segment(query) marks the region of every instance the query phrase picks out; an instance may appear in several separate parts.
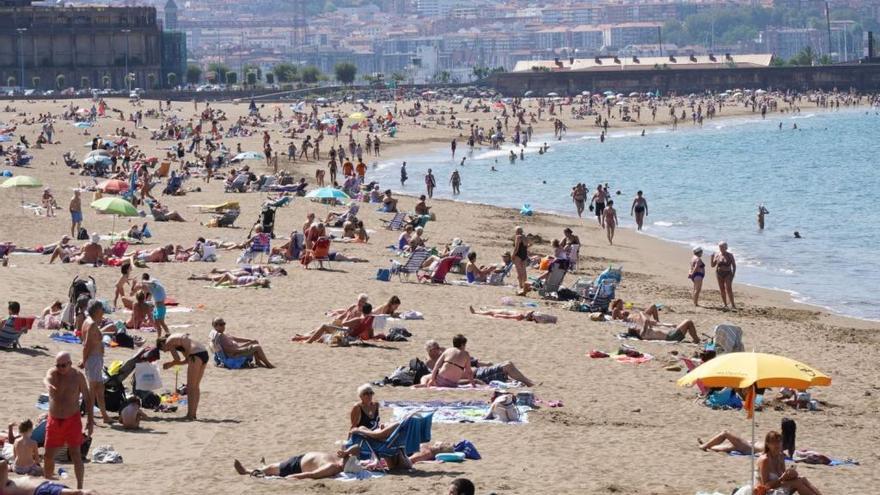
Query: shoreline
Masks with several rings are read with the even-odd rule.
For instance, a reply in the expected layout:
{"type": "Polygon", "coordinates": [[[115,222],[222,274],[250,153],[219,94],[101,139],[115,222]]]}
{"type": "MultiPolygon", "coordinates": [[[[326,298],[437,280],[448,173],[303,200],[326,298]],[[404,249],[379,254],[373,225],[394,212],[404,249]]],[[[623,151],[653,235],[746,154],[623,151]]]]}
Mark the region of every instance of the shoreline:
{"type": "MultiPolygon", "coordinates": [[[[843,312],[817,302],[798,300],[798,296],[809,297],[792,289],[766,286],[758,283],[735,282],[735,286],[745,287],[778,293],[793,307],[814,309],[826,313],[834,317],[861,322],[867,325],[880,323],[880,319],[873,319],[843,312]]],[[[387,152],[376,165],[380,167],[385,163],[394,160],[404,161],[406,157],[415,154],[439,155],[445,151],[440,148],[442,141],[438,139],[418,144],[408,144],[386,148],[387,152]]],[[[661,235],[648,232],[637,232],[631,221],[619,225],[622,229],[637,235],[641,235],[680,248],[684,259],[690,256],[689,242],[666,238],[661,235]]],[[[456,199],[447,197],[439,198],[435,197],[432,201],[446,201],[456,204],[473,205],[497,208],[519,215],[519,210],[514,206],[506,206],[480,201],[456,199]]],[[[800,114],[786,113],[785,118],[808,118],[810,113],[854,113],[863,111],[864,106],[835,110],[815,107],[809,111],[801,110],[800,114]]],[[[760,114],[749,112],[718,116],[716,120],[727,121],[738,121],[733,125],[746,125],[750,122],[761,122],[760,114]]],[[[574,212],[568,213],[552,210],[544,210],[532,207],[534,212],[577,221],[585,220],[589,221],[591,217],[578,218],[574,212]]],[[[659,123],[653,124],[628,126],[616,129],[617,133],[636,130],[640,127],[650,133],[659,129],[667,128],[670,124],[659,123]]],[[[595,126],[594,133],[587,129],[581,129],[567,134],[563,141],[570,136],[574,139],[582,139],[589,136],[597,136],[601,129],[595,126]]],[[[396,195],[416,198],[424,192],[406,191],[391,187],[396,195]]],[[[474,147],[474,154],[497,151],[488,146],[474,147]]],[[[689,125],[679,132],[699,132],[701,128],[693,128],[689,125]]],[[[499,150],[506,151],[509,146],[506,142],[499,150]]],[[[610,130],[608,138],[615,137],[610,130]]],[[[778,112],[770,115],[779,116],[778,112]]],[[[530,142],[536,142],[540,140],[534,139],[530,142]]],[[[704,290],[707,283],[704,279],[704,290]]]]}

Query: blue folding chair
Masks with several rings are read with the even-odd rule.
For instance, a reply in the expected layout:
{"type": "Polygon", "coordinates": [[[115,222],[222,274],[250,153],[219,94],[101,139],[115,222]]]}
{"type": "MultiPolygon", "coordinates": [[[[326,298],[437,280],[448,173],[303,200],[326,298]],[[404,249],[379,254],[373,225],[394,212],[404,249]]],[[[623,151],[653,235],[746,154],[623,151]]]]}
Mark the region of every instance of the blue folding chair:
{"type": "Polygon", "coordinates": [[[404,419],[391,434],[387,439],[383,440],[372,439],[357,433],[352,434],[351,438],[345,443],[346,448],[356,445],[360,447],[360,460],[367,460],[372,457],[389,458],[396,456],[402,450],[406,456],[412,455],[420,450],[420,444],[431,441],[431,431],[433,412],[424,412],[416,411],[404,419]]]}

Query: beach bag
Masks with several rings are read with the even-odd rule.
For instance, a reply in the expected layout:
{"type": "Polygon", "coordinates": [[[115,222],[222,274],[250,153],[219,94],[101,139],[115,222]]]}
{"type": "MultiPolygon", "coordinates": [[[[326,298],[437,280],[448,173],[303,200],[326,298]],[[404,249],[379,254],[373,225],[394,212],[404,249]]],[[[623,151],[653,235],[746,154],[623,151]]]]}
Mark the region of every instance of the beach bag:
{"type": "Polygon", "coordinates": [[[134,349],[134,341],[133,337],[124,332],[119,332],[115,335],[114,339],[118,346],[128,348],[134,349]]]}
{"type": "Polygon", "coordinates": [[[136,390],[135,395],[140,398],[141,402],[141,407],[147,409],[154,409],[158,408],[161,404],[161,397],[157,394],[153,392],[149,391],[141,390],[136,390]]]}
{"type": "Polygon", "coordinates": [[[77,234],[77,240],[89,240],[89,236],[88,231],[84,228],[86,227],[80,227],[80,228],[77,234]]]}
{"type": "Polygon", "coordinates": [[[378,269],[376,276],[376,280],[388,282],[391,278],[391,270],[389,269],[378,269]]]}
{"type": "Polygon", "coordinates": [[[160,374],[158,368],[154,365],[150,363],[137,363],[135,367],[135,390],[152,391],[162,388],[162,383],[160,374]]]}
{"type": "Polygon", "coordinates": [[[477,460],[481,459],[481,456],[473,443],[465,439],[455,444],[453,448],[454,452],[459,452],[464,453],[467,459],[477,460]]]}
{"type": "Polygon", "coordinates": [[[423,362],[418,358],[413,358],[409,363],[409,367],[412,371],[414,375],[414,382],[417,383],[421,381],[421,378],[431,373],[431,371],[424,362],[423,362]]]}
{"type": "Polygon", "coordinates": [[[557,299],[560,301],[569,301],[578,299],[578,294],[570,289],[566,288],[560,288],[557,292],[557,299]]]}
{"type": "Polygon", "coordinates": [[[415,375],[409,367],[405,366],[399,366],[387,379],[387,383],[390,383],[394,386],[411,386],[416,383],[415,379],[415,375]]]}

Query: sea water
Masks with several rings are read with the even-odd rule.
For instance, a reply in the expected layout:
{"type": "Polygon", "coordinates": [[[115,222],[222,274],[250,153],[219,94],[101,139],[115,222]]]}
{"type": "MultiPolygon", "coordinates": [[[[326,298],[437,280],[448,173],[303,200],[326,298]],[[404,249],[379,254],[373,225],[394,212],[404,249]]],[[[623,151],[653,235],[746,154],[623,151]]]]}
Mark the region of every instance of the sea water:
{"type": "MultiPolygon", "coordinates": [[[[704,247],[706,262],[720,240],[726,240],[738,260],[737,282],[790,291],[794,299],[860,318],[880,319],[880,218],[878,211],[880,116],[870,107],[836,111],[804,110],[799,114],[772,114],[764,121],[759,116],[705,121],[702,127],[687,121],[674,130],[666,128],[648,130],[644,137],[638,129],[612,130],[602,144],[597,131],[580,134],[568,133],[560,142],[550,136],[534,136],[522,161],[509,162],[510,144],[500,150],[476,149],[470,153],[462,137],[454,161],[447,145],[407,159],[408,183],[400,187],[400,161],[379,161],[370,177],[397,191],[412,194],[424,193],[424,173],[431,167],[438,183],[434,197],[452,198],[449,176],[456,167],[462,176],[461,194],[454,199],[515,208],[529,203],[534,210],[575,215],[570,193],[574,183],[585,182],[592,193],[598,183],[608,183],[622,226],[634,226],[629,207],[637,190],[643,190],[650,207],[643,233],[684,244],[704,247]],[[764,231],[757,229],[756,214],[761,203],[769,210],[764,231]],[[536,153],[545,141],[550,146],[547,154],[536,153]],[[468,156],[464,166],[458,166],[462,156],[468,156]],[[794,239],[793,231],[799,231],[802,239],[794,239]]],[[[682,255],[682,278],[686,276],[691,257],[682,255]]],[[[583,220],[572,219],[572,223],[596,221],[587,210],[583,220]]],[[[706,281],[715,284],[711,271],[706,281]]]]}

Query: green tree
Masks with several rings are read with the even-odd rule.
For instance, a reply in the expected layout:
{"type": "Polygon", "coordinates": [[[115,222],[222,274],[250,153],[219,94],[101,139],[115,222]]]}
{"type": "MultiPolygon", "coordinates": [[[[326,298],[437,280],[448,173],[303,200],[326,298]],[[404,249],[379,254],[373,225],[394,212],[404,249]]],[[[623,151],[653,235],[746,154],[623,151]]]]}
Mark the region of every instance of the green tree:
{"type": "Polygon", "coordinates": [[[246,78],[247,84],[251,86],[252,87],[256,86],[256,84],[258,80],[258,75],[255,71],[251,70],[246,73],[246,78]]]}
{"type": "Polygon", "coordinates": [[[266,84],[273,85],[275,84],[275,77],[274,73],[270,72],[265,75],[266,84]]]}
{"type": "Polygon", "coordinates": [[[827,54],[823,54],[818,60],[818,64],[821,65],[830,65],[833,63],[831,57],[827,54]]]}
{"type": "Polygon", "coordinates": [[[32,77],[32,87],[35,89],[39,88],[41,80],[40,77],[36,76],[32,77]]]}
{"type": "Polygon", "coordinates": [[[215,76],[214,81],[218,83],[226,83],[226,74],[230,72],[229,67],[222,63],[215,62],[208,65],[208,71],[213,72],[215,76]]]}
{"type": "Polygon", "coordinates": [[[169,72],[166,76],[167,85],[172,88],[177,86],[177,77],[176,73],[172,72],[169,72]]]}
{"type": "Polygon", "coordinates": [[[155,89],[156,85],[156,81],[157,79],[155,74],[151,73],[147,75],[147,87],[150,89],[155,89]]]}
{"type": "Polygon", "coordinates": [[[102,77],[102,81],[103,87],[108,89],[110,88],[112,83],[112,79],[110,75],[106,74],[102,77]]]}
{"type": "Polygon", "coordinates": [[[7,86],[11,87],[16,86],[16,81],[15,77],[11,76],[10,75],[7,79],[7,86]]]}
{"type": "Polygon", "coordinates": [[[299,80],[299,73],[298,68],[296,65],[289,63],[279,63],[272,67],[272,72],[279,83],[290,83],[299,80]]]}
{"type": "Polygon", "coordinates": [[[486,78],[489,74],[489,68],[481,66],[476,66],[472,68],[472,72],[476,79],[482,79],[486,78]]]}
{"type": "Polygon", "coordinates": [[[317,83],[319,79],[322,75],[320,71],[317,67],[313,66],[308,66],[303,68],[301,72],[302,80],[304,83],[311,84],[317,83]]]}
{"type": "Polygon", "coordinates": [[[444,70],[435,74],[434,79],[437,82],[443,84],[448,84],[451,79],[451,75],[449,71],[444,70]]]}
{"type": "Polygon", "coordinates": [[[66,77],[62,74],[60,74],[56,76],[56,88],[60,90],[60,89],[64,89],[66,81],[66,77]]]}
{"type": "Polygon", "coordinates": [[[190,84],[197,84],[201,79],[202,73],[202,69],[197,65],[188,65],[186,72],[186,82],[190,84]]]}
{"type": "Polygon", "coordinates": [[[226,74],[227,80],[227,84],[230,85],[234,85],[238,83],[238,73],[234,72],[230,72],[226,74]]]}
{"type": "Polygon", "coordinates": [[[263,76],[261,68],[255,64],[245,64],[242,69],[242,73],[246,75],[251,72],[255,73],[258,81],[261,81],[263,78],[263,76]]]}
{"type": "Polygon", "coordinates": [[[791,65],[806,66],[811,66],[817,57],[811,46],[807,46],[800,52],[796,56],[791,59],[790,63],[791,65]]]}
{"type": "Polygon", "coordinates": [[[335,65],[334,70],[335,78],[340,82],[344,84],[351,84],[354,82],[357,72],[357,67],[353,64],[349,62],[340,62],[335,65]]]}
{"type": "Polygon", "coordinates": [[[770,65],[774,67],[781,67],[786,66],[786,61],[783,59],[779,57],[774,56],[771,60],[771,61],[770,65]]]}
{"type": "Polygon", "coordinates": [[[395,71],[391,75],[391,79],[396,82],[398,83],[402,82],[406,80],[406,76],[404,73],[395,71]]]}
{"type": "Polygon", "coordinates": [[[86,89],[92,86],[89,78],[84,76],[82,76],[80,81],[80,85],[81,89],[86,89]]]}

